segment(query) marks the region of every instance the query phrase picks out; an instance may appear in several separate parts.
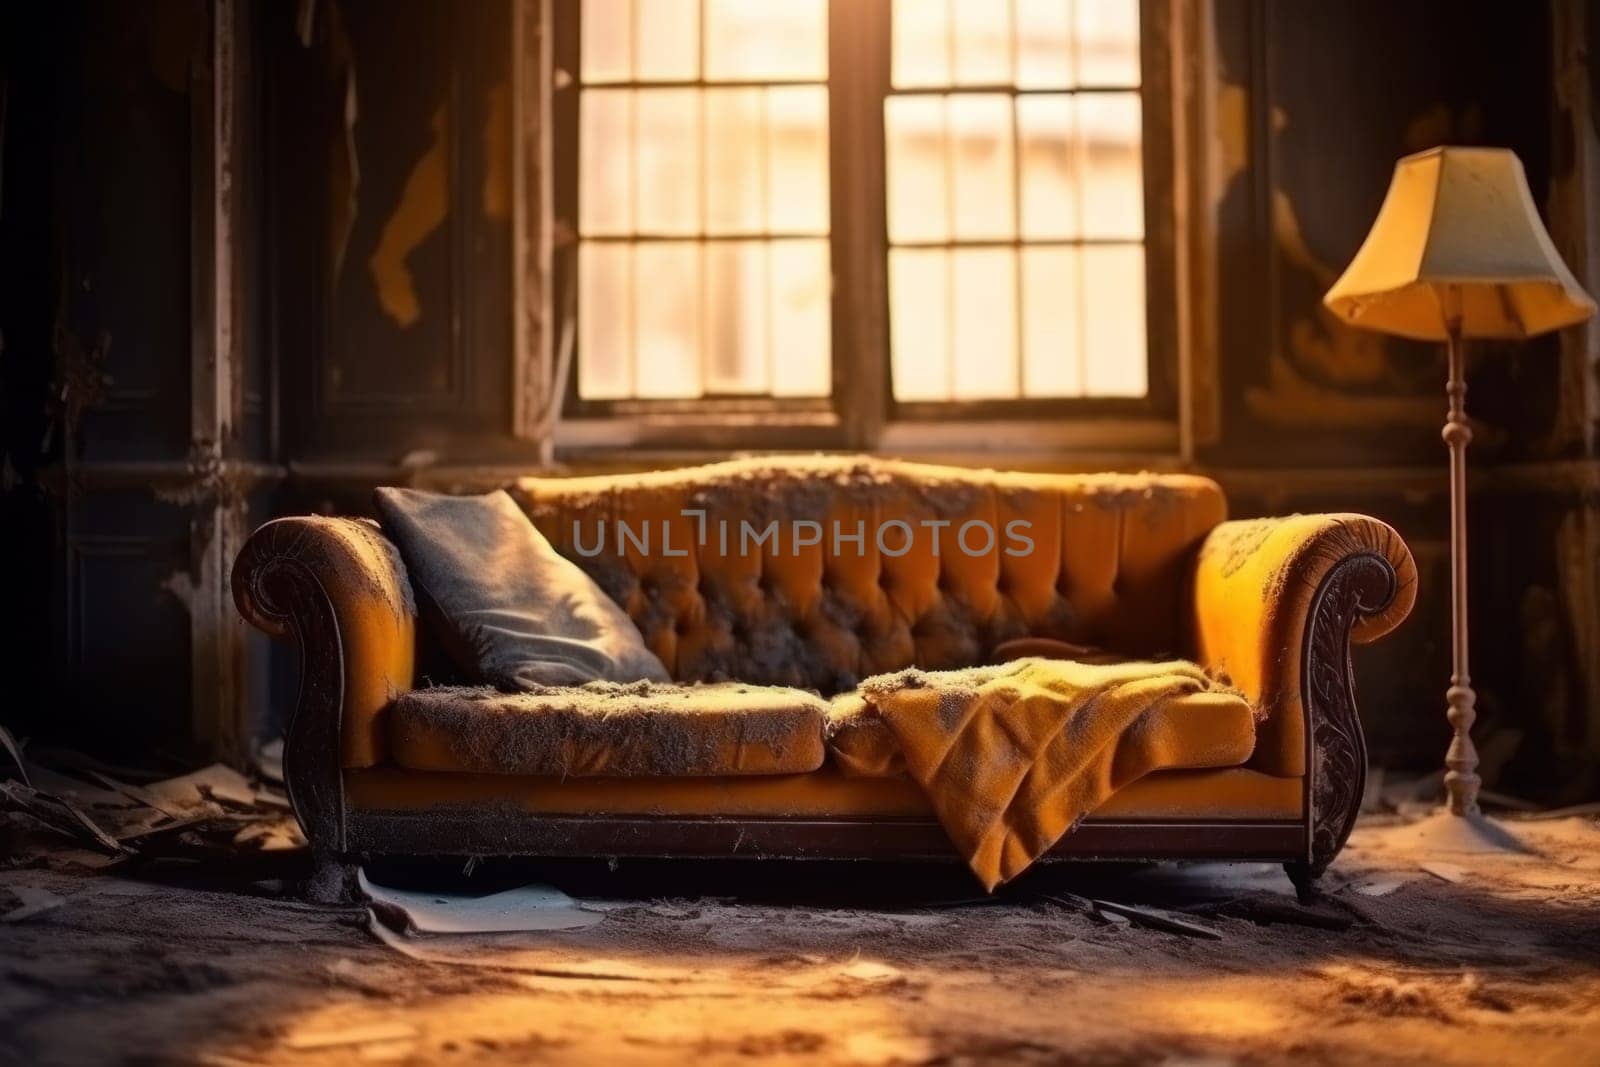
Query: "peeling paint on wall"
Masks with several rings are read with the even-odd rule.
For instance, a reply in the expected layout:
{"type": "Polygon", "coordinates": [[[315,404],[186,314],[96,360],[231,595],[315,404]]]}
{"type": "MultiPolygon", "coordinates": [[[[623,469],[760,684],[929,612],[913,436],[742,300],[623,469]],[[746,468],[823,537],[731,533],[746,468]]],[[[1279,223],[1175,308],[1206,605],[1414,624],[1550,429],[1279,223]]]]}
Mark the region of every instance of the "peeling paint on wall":
{"type": "Polygon", "coordinates": [[[1214,189],[1223,190],[1242,173],[1248,164],[1250,143],[1249,95],[1245,87],[1234,85],[1220,85],[1215,106],[1215,149],[1213,153],[1214,189]]]}
{"type": "MultiPolygon", "coordinates": [[[[1370,427],[1388,425],[1431,427],[1439,425],[1441,403],[1437,397],[1403,395],[1390,388],[1367,395],[1358,390],[1393,385],[1387,340],[1381,335],[1347,326],[1318,303],[1309,315],[1294,318],[1288,325],[1288,352],[1275,351],[1269,356],[1269,386],[1247,388],[1245,398],[1252,415],[1267,424],[1331,427],[1370,427]]],[[[1273,235],[1284,264],[1309,274],[1323,290],[1334,281],[1338,273],[1311,251],[1303,236],[1293,203],[1281,189],[1272,191],[1273,235]]]]}
{"type": "Polygon", "coordinates": [[[403,329],[420,321],[423,311],[407,259],[446,220],[448,213],[448,168],[449,124],[447,107],[441,104],[432,117],[433,140],[412,168],[404,185],[399,202],[384,224],[378,245],[368,263],[379,305],[403,329]]]}
{"type": "MultiPolygon", "coordinates": [[[[1222,84],[1218,88],[1214,106],[1215,142],[1212,160],[1214,188],[1223,189],[1249,166],[1251,147],[1253,119],[1248,89],[1240,85],[1222,84]]],[[[1273,133],[1282,130],[1287,124],[1287,116],[1280,106],[1273,105],[1268,117],[1273,133]]]]}
{"type": "Polygon", "coordinates": [[[353,53],[338,3],[331,3],[327,5],[329,31],[327,59],[334,80],[342,85],[341,134],[330,147],[329,175],[330,217],[330,259],[333,279],[340,278],[359,204],[360,168],[354,131],[359,117],[359,98],[353,53]]]}

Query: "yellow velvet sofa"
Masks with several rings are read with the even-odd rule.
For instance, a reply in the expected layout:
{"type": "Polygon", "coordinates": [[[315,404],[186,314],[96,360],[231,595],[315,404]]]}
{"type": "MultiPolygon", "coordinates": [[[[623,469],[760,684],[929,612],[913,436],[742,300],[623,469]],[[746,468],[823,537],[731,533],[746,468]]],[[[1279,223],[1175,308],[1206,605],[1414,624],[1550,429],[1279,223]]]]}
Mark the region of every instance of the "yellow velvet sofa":
{"type": "MultiPolygon", "coordinates": [[[[939,670],[983,663],[1024,638],[1048,638],[1124,658],[1188,658],[1248,698],[1254,721],[1187,715],[1181,728],[1196,758],[1127,783],[1052,849],[1047,858],[1265,860],[1284,863],[1298,886],[1310,886],[1346,841],[1360,803],[1367,763],[1349,666],[1349,643],[1378,639],[1407,616],[1415,597],[1416,568],[1401,538],[1383,522],[1348,513],[1226,522],[1226,500],[1215,482],[1190,475],[1055,475],[977,471],[859,458],[768,458],[639,475],[523,479],[508,489],[543,534],[625,609],[677,682],[728,681],[846,695],[861,678],[910,666],[939,670]],[[727,534],[800,520],[823,528],[814,544],[729,546],[727,534]],[[654,552],[636,538],[596,552],[596,531],[620,521],[657,538],[654,552]],[[871,532],[894,519],[928,536],[880,543],[871,532]],[[981,531],[1026,531],[1029,552],[981,531]]],[[[302,685],[284,748],[287,789],[317,859],[310,895],[339,896],[353,858],[374,854],[605,856],[924,858],[954,856],[918,787],[896,768],[881,736],[824,722],[813,770],[668,776],[530,774],[458,760],[395,711],[397,700],[420,684],[418,662],[435,663],[400,556],[374,522],[298,516],[266,523],[243,546],[232,576],[237,607],[253,625],[298,644],[302,685]]]]}

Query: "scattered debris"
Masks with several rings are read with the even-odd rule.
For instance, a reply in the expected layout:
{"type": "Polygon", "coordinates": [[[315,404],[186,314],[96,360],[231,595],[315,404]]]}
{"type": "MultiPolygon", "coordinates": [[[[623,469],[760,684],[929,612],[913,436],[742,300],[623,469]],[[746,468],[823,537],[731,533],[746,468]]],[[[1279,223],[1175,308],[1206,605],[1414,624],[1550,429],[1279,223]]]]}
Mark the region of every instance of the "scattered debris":
{"type": "Polygon", "coordinates": [[[1418,865],[1420,870],[1443,881],[1455,884],[1462,882],[1466,875],[1465,869],[1457,865],[1440,861],[1432,861],[1418,865]]]}
{"type": "Polygon", "coordinates": [[[1380,879],[1363,882],[1354,886],[1354,891],[1365,896],[1380,897],[1389,895],[1406,883],[1405,879],[1395,878],[1391,879],[1380,879]]]}
{"type": "Polygon", "coordinates": [[[291,819],[282,819],[274,821],[249,822],[235,834],[232,840],[233,845],[247,846],[264,852],[287,851],[304,848],[307,842],[297,823],[291,819]]]}
{"type": "Polygon", "coordinates": [[[163,805],[161,801],[153,791],[143,789],[120,781],[100,771],[91,771],[91,776],[107,788],[151,808],[171,819],[181,819],[185,817],[176,810],[163,805]]]}
{"type": "MultiPolygon", "coordinates": [[[[114,864],[160,862],[167,859],[235,864],[241,856],[260,852],[285,853],[305,845],[282,791],[253,781],[225,765],[215,764],[175,777],[157,778],[136,769],[117,768],[71,750],[48,750],[49,766],[25,758],[16,771],[25,781],[0,781],[0,824],[8,833],[6,860],[10,866],[42,866],[60,870],[103,870],[114,864]],[[77,847],[62,848],[61,834],[71,838],[77,847]]],[[[13,753],[12,744],[0,743],[0,778],[6,777],[5,756],[13,753]]]]}
{"type": "Polygon", "coordinates": [[[393,925],[415,934],[468,934],[572,930],[593,925],[605,919],[602,913],[585,909],[565,893],[547,885],[533,884],[481,897],[414,892],[373,885],[362,870],[358,872],[358,884],[376,912],[394,917],[393,925]]]}
{"type": "Polygon", "coordinates": [[[193,806],[196,800],[211,800],[221,804],[250,810],[257,805],[256,790],[242,774],[222,764],[213,764],[196,771],[149,785],[145,789],[158,801],[186,807],[193,806]]]}
{"type": "Polygon", "coordinates": [[[1212,940],[1221,940],[1223,935],[1214,929],[1180,918],[1169,912],[1143,906],[1128,905],[1096,899],[1092,901],[1096,911],[1102,914],[1118,915],[1138,925],[1180,935],[1212,940]]]}
{"type": "Polygon", "coordinates": [[[0,782],[0,806],[29,815],[44,825],[112,855],[120,854],[124,848],[109,834],[71,802],[16,781],[0,782]]]}
{"type": "Polygon", "coordinates": [[[14,771],[14,776],[25,785],[31,785],[27,773],[25,763],[20,746],[4,726],[0,724],[0,747],[11,761],[11,768],[0,767],[0,771],[10,777],[14,771]]]}
{"type": "Polygon", "coordinates": [[[46,890],[26,885],[9,885],[6,889],[20,901],[18,906],[0,915],[0,922],[15,923],[24,921],[66,903],[67,898],[46,890]]]}
{"type": "Polygon", "coordinates": [[[262,785],[256,789],[255,796],[257,803],[277,808],[284,811],[292,811],[292,805],[286,793],[282,790],[266,785],[262,785]]]}
{"type": "Polygon", "coordinates": [[[1455,885],[1417,869],[1432,859],[1391,824],[1358,824],[1352,846],[1327,875],[1319,906],[1367,908],[1372,916],[1337,934],[1285,923],[1263,926],[1203,910],[1257,894],[1292,897],[1278,867],[1212,864],[1051,867],[987,908],[926,911],[922,901],[942,879],[921,868],[755,864],[668,871],[634,863],[611,875],[599,864],[485,862],[470,883],[455,879],[460,863],[387,863],[378,881],[435,876],[456,892],[488,879],[551,878],[573,897],[604,896],[605,922],[570,932],[405,936],[380,926],[391,918],[258,897],[235,862],[215,891],[43,870],[0,870],[0,914],[19,905],[12,886],[38,886],[68,902],[24,923],[0,924],[1,991],[15,1006],[1,1044],[16,1062],[92,1062],[109,1044],[130,1063],[200,1062],[222,1067],[274,1062],[357,1063],[396,1055],[401,1063],[782,1061],[1183,1063],[1394,1062],[1397,1040],[1423,1041],[1437,1063],[1590,1062],[1600,1029],[1600,972],[1593,964],[1600,882],[1600,826],[1577,819],[1519,827],[1550,860],[1495,854],[1449,857],[1468,873],[1455,885]],[[1222,933],[1222,941],[1150,935],[1087,898],[1158,907],[1222,933]],[[400,1021],[418,1033],[301,1051],[285,1047],[289,1034],[314,1042],[400,1021]],[[916,901],[918,925],[867,901],[916,901]],[[1405,889],[1375,896],[1359,888],[1387,881],[1405,889]]]}
{"type": "Polygon", "coordinates": [[[413,961],[484,970],[511,972],[532,977],[611,982],[660,981],[682,981],[684,975],[660,969],[645,968],[619,961],[594,960],[562,966],[550,966],[548,953],[542,950],[521,951],[507,935],[451,936],[410,938],[389,928],[370,907],[366,914],[366,927],[382,943],[413,961]]]}
{"type": "Polygon", "coordinates": [[[1127,928],[1132,925],[1131,920],[1125,915],[1115,911],[1102,910],[1090,899],[1068,892],[1059,891],[1055,893],[1042,895],[1042,899],[1046,900],[1070,911],[1087,917],[1102,926],[1117,928],[1127,928]]]}

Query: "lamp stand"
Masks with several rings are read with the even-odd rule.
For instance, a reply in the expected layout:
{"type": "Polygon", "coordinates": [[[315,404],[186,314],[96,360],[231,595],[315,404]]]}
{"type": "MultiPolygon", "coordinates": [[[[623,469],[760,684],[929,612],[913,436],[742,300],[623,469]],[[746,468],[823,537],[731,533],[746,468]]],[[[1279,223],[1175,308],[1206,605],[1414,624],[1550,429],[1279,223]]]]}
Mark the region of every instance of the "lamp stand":
{"type": "Polygon", "coordinates": [[[1482,815],[1477,799],[1482,780],[1476,772],[1480,759],[1470,734],[1476,715],[1469,668],[1467,490],[1465,453],[1473,435],[1465,413],[1466,381],[1459,317],[1448,321],[1448,416],[1441,433],[1450,455],[1452,622],[1452,677],[1446,694],[1447,717],[1454,733],[1445,757],[1447,807],[1413,825],[1406,836],[1431,851],[1462,852],[1533,852],[1506,829],[1482,815]]]}
{"type": "Polygon", "coordinates": [[[1454,733],[1444,761],[1448,769],[1444,779],[1451,815],[1471,817],[1479,814],[1478,794],[1482,779],[1475,773],[1480,760],[1469,732],[1475,720],[1475,694],[1470,680],[1467,565],[1466,452],[1473,435],[1465,415],[1466,382],[1459,319],[1449,324],[1448,351],[1448,416],[1441,435],[1449,450],[1450,476],[1450,522],[1452,601],[1452,677],[1446,697],[1448,707],[1447,716],[1454,733]]]}

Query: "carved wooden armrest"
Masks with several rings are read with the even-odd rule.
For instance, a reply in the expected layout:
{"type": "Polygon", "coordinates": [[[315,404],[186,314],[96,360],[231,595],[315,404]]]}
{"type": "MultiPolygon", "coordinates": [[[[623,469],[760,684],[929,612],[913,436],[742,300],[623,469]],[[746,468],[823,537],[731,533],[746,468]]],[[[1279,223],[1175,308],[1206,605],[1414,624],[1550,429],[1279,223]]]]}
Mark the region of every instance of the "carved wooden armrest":
{"type": "Polygon", "coordinates": [[[242,547],[231,574],[235,603],[245,619],[272,636],[294,639],[300,658],[299,698],[286,733],[284,756],[285,786],[317,861],[311,896],[338,896],[338,886],[317,884],[337,877],[334,866],[344,846],[342,768],[374,765],[385,757],[387,747],[380,714],[398,693],[412,688],[414,680],[415,614],[410,584],[397,551],[372,522],[312,516],[280,519],[261,526],[242,547]]]}
{"type": "Polygon", "coordinates": [[[1198,662],[1243,691],[1263,716],[1250,766],[1271,774],[1306,777],[1313,874],[1343,846],[1359,807],[1366,771],[1365,745],[1356,711],[1349,662],[1349,642],[1366,643],[1385,635],[1407,617],[1415,601],[1417,573],[1411,554],[1397,532],[1380,521],[1357,514],[1325,514],[1226,522],[1213,529],[1201,547],[1193,582],[1193,650],[1198,662]]]}

